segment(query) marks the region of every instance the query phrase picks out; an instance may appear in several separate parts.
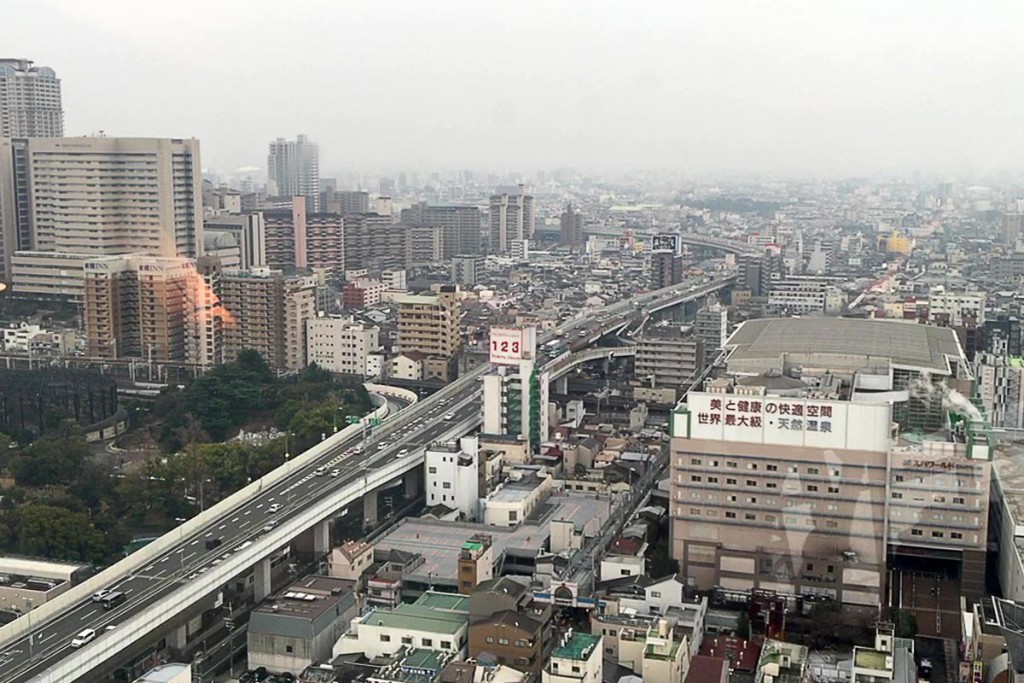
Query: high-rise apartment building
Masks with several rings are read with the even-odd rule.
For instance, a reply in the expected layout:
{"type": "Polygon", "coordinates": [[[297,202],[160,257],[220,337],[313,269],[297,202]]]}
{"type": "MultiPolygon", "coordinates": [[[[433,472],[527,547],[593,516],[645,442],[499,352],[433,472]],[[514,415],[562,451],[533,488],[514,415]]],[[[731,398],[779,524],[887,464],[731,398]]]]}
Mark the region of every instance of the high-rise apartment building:
{"type": "Polygon", "coordinates": [[[220,277],[220,299],[223,312],[223,332],[224,354],[227,360],[233,360],[242,350],[251,349],[260,353],[272,368],[279,370],[300,369],[306,365],[306,323],[315,316],[316,284],[313,276],[289,276],[269,268],[258,268],[247,271],[224,271],[220,277]]]}
{"type": "Polygon", "coordinates": [[[673,251],[663,249],[652,251],[649,258],[649,277],[651,289],[660,289],[677,284],[683,280],[683,264],[682,257],[673,251]]]}
{"type": "MultiPolygon", "coordinates": [[[[5,206],[0,206],[5,261],[16,292],[26,295],[45,295],[52,292],[35,274],[59,260],[65,266],[51,269],[54,280],[63,278],[68,259],[85,260],[90,257],[105,255],[143,254],[148,256],[194,258],[200,253],[203,235],[199,143],[195,140],[137,138],[84,137],[80,138],[33,138],[11,144],[0,143],[0,203],[7,204],[13,196],[13,213],[5,206]]],[[[68,274],[68,296],[81,298],[83,274],[78,272],[68,274]]]]}
{"type": "Polygon", "coordinates": [[[34,66],[32,61],[24,59],[0,58],[0,138],[63,137],[63,114],[61,94],[61,83],[52,68],[34,66]]]}
{"type": "Polygon", "coordinates": [[[517,193],[504,192],[490,196],[490,248],[493,253],[505,253],[511,250],[512,243],[517,240],[532,240],[535,232],[535,215],[534,196],[526,194],[525,185],[519,184],[517,193]]]}
{"type": "Polygon", "coordinates": [[[404,295],[394,298],[397,305],[398,334],[397,343],[399,352],[419,351],[439,362],[434,364],[427,363],[428,368],[436,365],[438,369],[430,374],[441,376],[441,365],[447,368],[443,378],[447,379],[452,366],[451,362],[461,347],[461,306],[458,287],[444,285],[436,295],[404,295]]]}
{"type": "Polygon", "coordinates": [[[313,317],[307,321],[307,360],[309,364],[316,363],[319,367],[331,372],[355,375],[365,377],[370,374],[368,370],[371,366],[368,362],[369,357],[380,352],[379,335],[379,328],[356,321],[352,316],[313,317]]]}
{"type": "MultiPolygon", "coordinates": [[[[207,239],[214,237],[214,248],[223,248],[222,241],[233,245],[232,250],[237,249],[237,257],[232,264],[234,270],[243,270],[266,265],[266,227],[264,213],[257,211],[252,213],[223,215],[206,218],[204,222],[204,235],[207,239]]],[[[210,254],[211,249],[207,248],[203,253],[210,254]]],[[[225,259],[224,266],[229,266],[225,259]]]]}
{"type": "Polygon", "coordinates": [[[339,191],[328,187],[322,194],[321,211],[338,214],[367,213],[371,211],[369,193],[364,191],[339,191]]]}
{"type": "Polygon", "coordinates": [[[407,254],[406,263],[407,267],[433,265],[443,261],[444,247],[444,229],[440,226],[429,226],[409,225],[406,230],[407,254]]]}
{"type": "Polygon", "coordinates": [[[83,314],[88,355],[97,358],[141,358],[152,361],[184,361],[201,362],[200,353],[197,309],[202,306],[203,280],[197,273],[195,261],[189,259],[132,255],[94,258],[85,262],[83,314]]]}
{"type": "Polygon", "coordinates": [[[458,255],[452,259],[452,282],[460,286],[471,287],[477,284],[483,274],[484,264],[484,257],[476,255],[458,255]]]}
{"type": "Polygon", "coordinates": [[[300,134],[295,141],[279,138],[269,144],[268,161],[268,192],[271,196],[286,197],[305,196],[310,212],[320,212],[321,193],[319,169],[319,149],[317,144],[300,134]]]}
{"type": "Polygon", "coordinates": [[[584,222],[582,213],[569,202],[560,217],[560,242],[563,246],[576,247],[583,245],[583,230],[584,222]]]}
{"type": "Polygon", "coordinates": [[[705,368],[706,343],[689,329],[676,326],[657,327],[651,326],[646,328],[637,341],[635,364],[635,374],[640,381],[659,387],[687,388],[705,368]]]}
{"type": "Polygon", "coordinates": [[[695,336],[703,341],[708,354],[713,357],[714,352],[721,348],[728,336],[728,316],[727,309],[719,303],[716,296],[710,295],[704,307],[696,311],[693,330],[695,336]]]}
{"type": "Polygon", "coordinates": [[[442,229],[441,255],[438,261],[443,261],[459,254],[481,254],[481,214],[479,208],[474,206],[446,205],[430,205],[425,202],[420,202],[401,212],[401,222],[412,227],[425,228],[438,227],[442,229]]]}
{"type": "Polygon", "coordinates": [[[407,227],[392,222],[391,217],[369,213],[367,214],[352,214],[343,216],[345,268],[350,269],[364,268],[374,271],[404,268],[406,264],[407,248],[407,227]]]}

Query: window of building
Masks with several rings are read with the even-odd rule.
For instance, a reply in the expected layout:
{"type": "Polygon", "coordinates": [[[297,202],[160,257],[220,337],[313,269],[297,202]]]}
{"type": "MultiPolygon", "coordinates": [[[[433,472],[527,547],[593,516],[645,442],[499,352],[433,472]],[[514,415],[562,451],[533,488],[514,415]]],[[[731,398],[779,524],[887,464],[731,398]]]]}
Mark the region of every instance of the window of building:
{"type": "Polygon", "coordinates": [[[290,645],[286,645],[285,649],[287,654],[288,653],[293,653],[294,651],[294,646],[290,645]]]}
{"type": "Polygon", "coordinates": [[[819,473],[819,468],[815,467],[809,467],[808,470],[808,474],[813,475],[818,475],[819,473]]]}
{"type": "Polygon", "coordinates": [[[700,482],[702,481],[702,477],[698,475],[691,475],[691,481],[694,482],[700,482]]]}
{"type": "Polygon", "coordinates": [[[778,466],[773,464],[770,464],[766,465],[766,470],[771,472],[775,472],[778,471],[778,466]]]}
{"type": "Polygon", "coordinates": [[[828,493],[838,494],[839,492],[839,487],[832,486],[828,487],[828,493]]]}
{"type": "Polygon", "coordinates": [[[904,476],[900,474],[896,474],[894,478],[896,482],[903,482],[904,480],[904,476]]]}
{"type": "Polygon", "coordinates": [[[747,502],[752,504],[756,504],[758,499],[755,497],[748,497],[747,500],[747,502]]]}
{"type": "Polygon", "coordinates": [[[405,645],[412,645],[413,641],[412,637],[407,636],[403,636],[402,638],[401,636],[401,643],[405,645]]]}
{"type": "Polygon", "coordinates": [[[733,478],[727,478],[726,483],[728,485],[735,485],[737,484],[737,480],[733,478]]]}
{"type": "Polygon", "coordinates": [[[696,515],[700,516],[701,512],[699,508],[690,508],[690,514],[692,515],[696,515]]]}
{"type": "Polygon", "coordinates": [[[508,520],[511,521],[517,521],[518,517],[518,515],[517,511],[509,511],[508,516],[508,520]]]}
{"type": "Polygon", "coordinates": [[[691,461],[691,465],[701,465],[702,463],[701,459],[697,458],[692,458],[691,461]]]}
{"type": "Polygon", "coordinates": [[[894,499],[901,499],[903,498],[903,494],[899,492],[892,492],[891,497],[894,499]]]}
{"type": "Polygon", "coordinates": [[[452,645],[451,641],[440,641],[440,645],[442,649],[444,649],[448,650],[452,649],[452,645]]]}
{"type": "Polygon", "coordinates": [[[738,466],[737,462],[733,461],[727,461],[727,467],[732,468],[737,468],[738,466]]]}
{"type": "Polygon", "coordinates": [[[428,638],[421,638],[421,643],[423,647],[432,647],[433,645],[432,639],[428,638]]]}
{"type": "Polygon", "coordinates": [[[437,472],[437,468],[435,467],[429,467],[428,470],[429,474],[436,474],[437,472]]]}
{"type": "Polygon", "coordinates": [[[391,642],[391,636],[386,634],[381,634],[380,637],[380,641],[383,642],[391,642]]]}
{"type": "Polygon", "coordinates": [[[827,520],[826,523],[826,527],[829,528],[836,528],[838,527],[838,523],[834,520],[827,520]]]}
{"type": "Polygon", "coordinates": [[[954,497],[952,500],[953,504],[957,504],[961,505],[965,504],[965,498],[961,497],[954,497]]]}
{"type": "Polygon", "coordinates": [[[736,517],[736,513],[731,511],[726,511],[724,516],[728,519],[735,519],[736,517]]]}
{"type": "Polygon", "coordinates": [[[498,644],[508,646],[509,644],[509,640],[505,638],[499,638],[498,640],[498,644]]]}
{"type": "Polygon", "coordinates": [[[749,521],[753,521],[756,520],[756,515],[752,513],[745,513],[745,520],[749,521]]]}
{"type": "Polygon", "coordinates": [[[923,531],[919,529],[912,529],[911,531],[911,535],[914,536],[921,536],[923,535],[923,531]]]}
{"type": "Polygon", "coordinates": [[[777,489],[777,486],[778,487],[776,482],[766,482],[766,488],[771,489],[777,489]]]}
{"type": "Polygon", "coordinates": [[[443,482],[443,483],[442,487],[445,489],[451,489],[451,482],[443,482]]]}
{"type": "Polygon", "coordinates": [[[819,488],[815,485],[808,485],[807,487],[807,491],[810,492],[817,492],[819,488]]]}
{"type": "Polygon", "coordinates": [[[658,591],[652,591],[651,594],[651,596],[655,598],[659,598],[661,597],[661,593],[658,591]]]}
{"type": "Polygon", "coordinates": [[[750,479],[746,480],[746,485],[750,487],[756,487],[757,485],[757,481],[755,480],[748,480],[750,479]]]}
{"type": "Polygon", "coordinates": [[[486,643],[491,644],[495,643],[494,642],[494,638],[491,636],[487,636],[485,639],[486,643]]]}
{"type": "Polygon", "coordinates": [[[524,639],[517,639],[514,643],[515,648],[525,648],[529,647],[529,642],[524,639]]]}
{"type": "Polygon", "coordinates": [[[735,495],[728,495],[727,498],[728,501],[733,503],[737,502],[737,496],[735,495]]]}
{"type": "Polygon", "coordinates": [[[717,484],[719,481],[718,477],[714,476],[710,476],[707,478],[707,482],[710,483],[717,484]]]}
{"type": "Polygon", "coordinates": [[[963,534],[960,532],[950,532],[950,536],[951,538],[956,540],[960,540],[963,538],[963,534]]]}
{"type": "Polygon", "coordinates": [[[942,495],[935,495],[934,498],[934,502],[939,503],[945,503],[946,498],[942,495]]]}
{"type": "Polygon", "coordinates": [[[718,467],[719,465],[719,461],[717,460],[712,460],[710,463],[712,467],[718,467]]]}
{"type": "Polygon", "coordinates": [[[765,516],[765,521],[769,523],[775,523],[776,521],[776,516],[770,514],[765,516]]]}
{"type": "Polygon", "coordinates": [[[575,673],[579,673],[581,672],[581,668],[579,666],[575,665],[573,665],[572,668],[572,672],[575,673]]]}

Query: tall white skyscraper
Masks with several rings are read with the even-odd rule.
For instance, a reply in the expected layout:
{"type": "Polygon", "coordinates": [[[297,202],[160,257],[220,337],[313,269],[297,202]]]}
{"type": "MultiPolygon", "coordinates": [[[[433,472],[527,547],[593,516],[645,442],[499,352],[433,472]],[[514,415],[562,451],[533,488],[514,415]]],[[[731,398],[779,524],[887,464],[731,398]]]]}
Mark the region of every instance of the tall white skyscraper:
{"type": "Polygon", "coordinates": [[[308,209],[314,213],[320,212],[320,200],[319,152],[317,143],[312,142],[304,135],[299,134],[294,142],[280,138],[270,143],[268,155],[268,193],[272,196],[306,196],[308,209]]]}
{"type": "Polygon", "coordinates": [[[201,255],[202,229],[201,167],[198,140],[142,138],[85,137],[81,138],[32,138],[15,145],[0,143],[0,201],[13,204],[14,211],[0,210],[0,232],[3,236],[4,260],[16,290],[28,294],[81,295],[81,267],[71,265],[101,255],[142,254],[148,256],[195,258],[201,255]],[[62,284],[66,272],[69,282],[62,284]]]}
{"type": "Polygon", "coordinates": [[[60,81],[52,68],[46,67],[34,67],[32,61],[26,59],[0,58],[0,137],[18,138],[25,137],[63,137],[63,116],[60,81]]]}
{"type": "Polygon", "coordinates": [[[490,244],[492,253],[502,253],[510,251],[513,241],[530,240],[534,238],[535,223],[534,196],[526,194],[525,185],[519,184],[518,193],[508,192],[501,192],[490,197],[490,244]]]}

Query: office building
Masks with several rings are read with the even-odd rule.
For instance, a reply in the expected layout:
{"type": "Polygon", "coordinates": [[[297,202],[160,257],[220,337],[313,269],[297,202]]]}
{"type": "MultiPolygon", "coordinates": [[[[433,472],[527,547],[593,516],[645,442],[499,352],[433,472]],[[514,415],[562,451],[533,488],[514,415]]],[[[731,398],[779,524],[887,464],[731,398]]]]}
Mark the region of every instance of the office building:
{"type": "Polygon", "coordinates": [[[52,68],[35,66],[31,60],[23,59],[0,58],[0,138],[63,137],[64,112],[62,108],[61,83],[52,68]]]}
{"type": "Polygon", "coordinates": [[[307,348],[306,359],[309,364],[316,363],[319,367],[332,372],[365,377],[369,376],[367,360],[369,356],[380,352],[379,335],[379,328],[357,321],[351,316],[332,316],[307,319],[307,348]]]}
{"type": "Polygon", "coordinates": [[[704,306],[696,312],[693,329],[694,335],[703,341],[706,350],[709,355],[722,348],[725,341],[728,337],[728,314],[726,308],[720,304],[715,296],[711,295],[704,306]]]}
{"type": "Polygon", "coordinates": [[[398,335],[397,344],[400,351],[419,351],[428,355],[449,359],[453,358],[461,346],[461,334],[460,330],[461,308],[458,288],[454,286],[445,286],[435,295],[400,295],[394,299],[398,309],[398,335]]]}
{"type": "Polygon", "coordinates": [[[582,213],[569,202],[560,217],[560,244],[564,246],[575,247],[581,247],[583,244],[583,230],[584,222],[582,213]]]}
{"type": "Polygon", "coordinates": [[[279,197],[289,197],[302,196],[306,198],[309,210],[314,213],[320,210],[321,195],[319,169],[319,149],[317,144],[300,134],[295,141],[279,138],[269,144],[268,161],[268,195],[279,197]]]}
{"type": "Polygon", "coordinates": [[[83,315],[88,356],[96,358],[142,358],[148,361],[196,361],[199,348],[193,345],[197,342],[197,307],[202,285],[194,260],[133,255],[93,258],[84,263],[84,298],[83,315]]]}
{"type": "Polygon", "coordinates": [[[476,255],[460,255],[452,258],[452,282],[462,287],[472,287],[477,284],[483,273],[484,265],[484,258],[476,255]]]}
{"type": "MultiPolygon", "coordinates": [[[[0,149],[0,201],[9,204],[13,196],[15,225],[8,224],[12,217],[8,207],[0,206],[5,261],[16,292],[28,296],[43,296],[56,293],[37,277],[39,269],[50,268],[57,254],[62,261],[105,255],[141,254],[166,258],[196,258],[203,238],[199,145],[197,140],[85,137],[81,138],[34,138],[0,149]],[[12,252],[7,245],[17,245],[20,252],[12,252]]],[[[56,295],[81,299],[83,272],[55,273],[67,283],[66,291],[56,295]]]]}
{"type": "Polygon", "coordinates": [[[344,260],[346,269],[367,269],[371,271],[379,271],[405,268],[407,259],[407,230],[405,226],[393,223],[390,216],[368,213],[344,215],[342,219],[344,236],[344,260]]]}
{"type": "Polygon", "coordinates": [[[739,268],[739,275],[737,283],[737,289],[749,291],[752,297],[767,297],[774,281],[781,278],[785,275],[785,269],[781,253],[777,247],[767,247],[763,254],[757,255],[741,254],[736,261],[739,268]]]}
{"type": "Polygon", "coordinates": [[[656,387],[670,387],[679,390],[686,390],[705,369],[707,344],[693,333],[692,328],[675,326],[648,326],[637,341],[635,364],[635,375],[640,382],[656,387]]]}
{"type": "MultiPolygon", "coordinates": [[[[535,231],[535,209],[533,196],[526,194],[525,185],[519,184],[517,193],[505,192],[490,196],[490,248],[492,253],[505,253],[511,250],[513,241],[533,239],[535,231]]],[[[467,253],[465,249],[461,249],[460,253],[467,253]]]]}
{"type": "Polygon", "coordinates": [[[433,262],[440,262],[460,254],[481,254],[481,213],[478,207],[454,205],[430,205],[423,201],[401,211],[401,222],[415,228],[441,228],[441,255],[433,262]]]}
{"type": "Polygon", "coordinates": [[[306,323],[315,316],[316,284],[313,276],[286,276],[281,272],[264,267],[245,271],[224,271],[220,278],[220,299],[223,312],[223,333],[224,355],[230,362],[243,350],[251,349],[260,353],[271,367],[277,370],[296,370],[306,366],[306,323]]]}
{"type": "Polygon", "coordinates": [[[670,250],[657,250],[650,253],[648,269],[650,288],[656,290],[677,284],[683,280],[683,261],[680,255],[670,250]]]}

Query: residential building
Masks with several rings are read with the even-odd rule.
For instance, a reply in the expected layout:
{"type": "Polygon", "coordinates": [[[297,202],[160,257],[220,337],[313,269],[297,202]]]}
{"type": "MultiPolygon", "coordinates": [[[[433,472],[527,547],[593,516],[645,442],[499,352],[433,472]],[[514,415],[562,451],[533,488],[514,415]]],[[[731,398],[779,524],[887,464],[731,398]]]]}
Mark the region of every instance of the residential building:
{"type": "Polygon", "coordinates": [[[603,653],[601,636],[570,631],[561,638],[558,645],[552,652],[548,662],[542,672],[542,683],[600,683],[603,679],[603,653]]]}
{"type": "Polygon", "coordinates": [[[390,363],[388,376],[397,379],[412,381],[419,381],[425,379],[425,362],[427,355],[421,352],[413,350],[399,353],[392,358],[390,363]]]}
{"type": "Polygon", "coordinates": [[[473,521],[478,517],[478,443],[476,437],[465,437],[460,442],[434,443],[427,447],[424,458],[426,498],[426,506],[431,507],[440,505],[457,512],[460,519],[473,521]]]}
{"type": "Polygon", "coordinates": [[[369,193],[364,191],[336,191],[328,188],[323,194],[323,198],[321,204],[322,210],[328,213],[343,215],[349,214],[370,213],[370,204],[369,193]]]}
{"type": "Polygon", "coordinates": [[[1024,428],[1024,359],[1017,357],[1005,357],[986,352],[976,354],[973,368],[976,379],[977,394],[981,401],[986,416],[993,427],[1019,429],[1024,428]]]}
{"type": "Polygon", "coordinates": [[[893,625],[889,623],[880,623],[876,625],[875,647],[854,646],[853,651],[853,667],[851,673],[851,683],[916,683],[918,679],[918,669],[914,654],[914,639],[895,637],[893,625]]]}
{"type": "MultiPolygon", "coordinates": [[[[221,256],[222,266],[229,269],[242,270],[266,265],[266,228],[264,215],[261,211],[243,214],[230,214],[207,217],[204,222],[204,234],[208,246],[211,238],[230,238],[230,243],[237,251],[237,262],[230,262],[221,256]]],[[[222,256],[219,254],[212,254],[209,245],[204,255],[222,256]]]]}
{"type": "Polygon", "coordinates": [[[315,316],[316,285],[313,276],[285,276],[282,272],[263,267],[246,271],[222,272],[220,298],[224,314],[223,331],[225,357],[232,361],[244,348],[258,351],[272,368],[279,370],[302,369],[306,364],[306,322],[315,316]]]}
{"type": "Polygon", "coordinates": [[[387,655],[394,655],[404,648],[415,648],[453,653],[459,656],[465,656],[468,637],[468,627],[469,597],[427,591],[414,603],[401,603],[391,609],[381,608],[374,609],[352,620],[350,630],[335,643],[332,656],[359,653],[370,659],[387,655]]]}
{"type": "MultiPolygon", "coordinates": [[[[514,240],[532,240],[535,232],[535,209],[533,196],[526,194],[525,185],[519,184],[517,193],[504,192],[490,196],[490,248],[493,253],[506,253],[510,251],[514,240]]],[[[474,253],[470,250],[461,248],[453,253],[474,253]]]]}
{"type": "Polygon", "coordinates": [[[343,219],[340,215],[331,213],[318,213],[306,215],[306,264],[309,268],[322,269],[335,276],[339,276],[345,271],[345,247],[343,219]]]}
{"type": "Polygon", "coordinates": [[[382,295],[388,289],[380,280],[364,277],[346,282],[342,290],[342,303],[344,308],[352,310],[360,310],[381,303],[382,295]]]}
{"type": "Polygon", "coordinates": [[[437,239],[440,245],[440,255],[435,262],[442,262],[460,254],[481,254],[481,213],[479,208],[475,206],[449,205],[431,205],[424,202],[420,202],[401,212],[401,222],[413,228],[441,228],[437,239]]]}
{"type": "Polygon", "coordinates": [[[371,566],[373,561],[373,546],[368,543],[350,540],[331,550],[329,565],[329,573],[331,577],[356,582],[358,586],[364,574],[371,566]]]}
{"type": "Polygon", "coordinates": [[[369,213],[365,214],[351,214],[343,216],[345,268],[365,268],[377,272],[388,269],[400,269],[406,267],[407,253],[407,231],[405,226],[393,223],[390,216],[369,213]]]}
{"type": "Polygon", "coordinates": [[[317,144],[300,134],[295,141],[279,138],[269,144],[268,159],[268,195],[280,197],[305,197],[311,211],[315,213],[320,211],[320,199],[319,149],[317,144]]]}
{"type": "Polygon", "coordinates": [[[964,325],[969,321],[977,325],[985,325],[986,292],[977,291],[957,292],[940,289],[930,293],[928,300],[928,311],[930,320],[936,323],[957,327],[964,325]]]}
{"type": "Polygon", "coordinates": [[[488,534],[479,533],[464,542],[459,550],[458,563],[458,590],[461,595],[471,595],[481,583],[492,580],[494,571],[495,557],[493,548],[492,537],[488,534]]]}
{"type": "Polygon", "coordinates": [[[705,369],[706,359],[706,341],[692,333],[692,328],[675,326],[647,326],[637,341],[635,364],[635,375],[641,382],[658,387],[688,388],[705,369]]]}
{"type": "Polygon", "coordinates": [[[484,258],[476,255],[460,255],[452,258],[452,282],[462,287],[471,288],[478,283],[483,274],[484,264],[484,258]]]}
{"type": "Polygon", "coordinates": [[[772,281],[767,303],[766,313],[770,315],[809,316],[837,315],[841,313],[846,303],[844,294],[835,286],[830,278],[818,276],[791,276],[786,278],[772,281]]]}
{"type": "Polygon", "coordinates": [[[534,601],[532,592],[527,584],[512,577],[503,577],[480,582],[469,597],[469,643],[468,656],[475,660],[486,654],[492,657],[500,664],[513,667],[518,670],[535,674],[542,671],[552,616],[550,605],[534,601]]]}
{"type": "Polygon", "coordinates": [[[482,520],[485,525],[505,527],[517,527],[525,521],[534,518],[540,507],[550,496],[553,488],[553,478],[541,468],[522,467],[513,470],[508,481],[501,484],[482,501],[482,520]]]}
{"type": "Polygon", "coordinates": [[[777,247],[767,247],[763,254],[755,255],[743,254],[738,257],[739,277],[737,283],[737,289],[749,291],[752,297],[767,297],[775,281],[784,277],[785,269],[781,254],[777,247]]]}
{"type": "Polygon", "coordinates": [[[93,258],[84,263],[84,281],[83,316],[88,355],[95,358],[143,358],[149,361],[199,361],[200,349],[193,345],[198,341],[198,312],[205,304],[197,299],[203,294],[202,280],[197,272],[195,260],[132,255],[93,258]]]}
{"type": "Polygon", "coordinates": [[[358,614],[358,604],[350,581],[324,576],[308,576],[294,583],[281,593],[271,597],[250,613],[247,630],[248,669],[263,667],[272,671],[301,671],[313,663],[330,661],[334,643],[345,630],[350,620],[358,614]]]}
{"type": "Polygon", "coordinates": [[[287,272],[308,267],[308,253],[307,198],[300,196],[292,197],[287,208],[271,209],[264,212],[265,232],[266,265],[272,269],[287,272]]]}
{"type": "Polygon", "coordinates": [[[755,674],[754,683],[804,683],[809,680],[808,647],[771,639],[767,639],[762,647],[755,674]]]}
{"type": "Polygon", "coordinates": [[[64,121],[61,92],[61,82],[51,67],[37,66],[29,59],[0,58],[0,138],[63,137],[64,121]]]}
{"type": "Polygon", "coordinates": [[[398,295],[394,300],[397,306],[398,333],[397,344],[400,352],[419,351],[431,357],[444,361],[443,366],[450,369],[443,373],[439,372],[432,373],[446,380],[450,379],[451,363],[461,347],[461,304],[457,286],[443,286],[436,295],[398,295]]]}
{"type": "Polygon", "coordinates": [[[377,353],[380,348],[378,327],[355,321],[353,316],[322,316],[306,320],[306,360],[309,365],[315,363],[320,367],[331,372],[367,377],[367,359],[370,354],[377,353]]]}
{"type": "Polygon", "coordinates": [[[677,284],[683,280],[683,265],[682,256],[671,250],[655,250],[650,253],[649,262],[649,280],[651,289],[661,289],[677,284]]]}
{"type": "Polygon", "coordinates": [[[59,274],[65,288],[57,290],[35,276],[38,268],[46,269],[58,257],[65,261],[107,255],[141,254],[150,256],[196,258],[203,242],[199,143],[195,140],[96,137],[70,138],[47,137],[0,143],[0,232],[3,236],[5,270],[13,282],[13,291],[26,296],[56,296],[81,300],[84,272],[75,268],[59,274]]]}
{"type": "Polygon", "coordinates": [[[407,272],[405,268],[396,268],[392,269],[386,269],[381,272],[381,280],[386,290],[394,292],[405,292],[408,288],[407,272]]]}
{"type": "Polygon", "coordinates": [[[728,336],[728,316],[726,308],[719,303],[714,295],[710,295],[705,305],[696,312],[693,328],[693,334],[699,339],[703,341],[706,352],[710,355],[721,349],[728,336]]]}
{"type": "Polygon", "coordinates": [[[443,226],[427,226],[413,225],[407,228],[407,245],[406,266],[411,267],[431,265],[443,262],[445,250],[444,231],[443,226]]]}
{"type": "Polygon", "coordinates": [[[549,424],[547,411],[541,407],[548,405],[550,388],[547,383],[539,381],[534,360],[522,360],[517,366],[499,366],[497,372],[483,376],[482,434],[504,436],[524,439],[535,449],[548,438],[549,424]]]}
{"type": "Polygon", "coordinates": [[[530,248],[531,240],[527,239],[517,239],[511,240],[508,254],[513,263],[527,263],[530,259],[530,248]]]}
{"type": "Polygon", "coordinates": [[[582,247],[583,243],[583,231],[584,221],[582,213],[569,202],[560,217],[560,245],[572,247],[582,247]]]}

